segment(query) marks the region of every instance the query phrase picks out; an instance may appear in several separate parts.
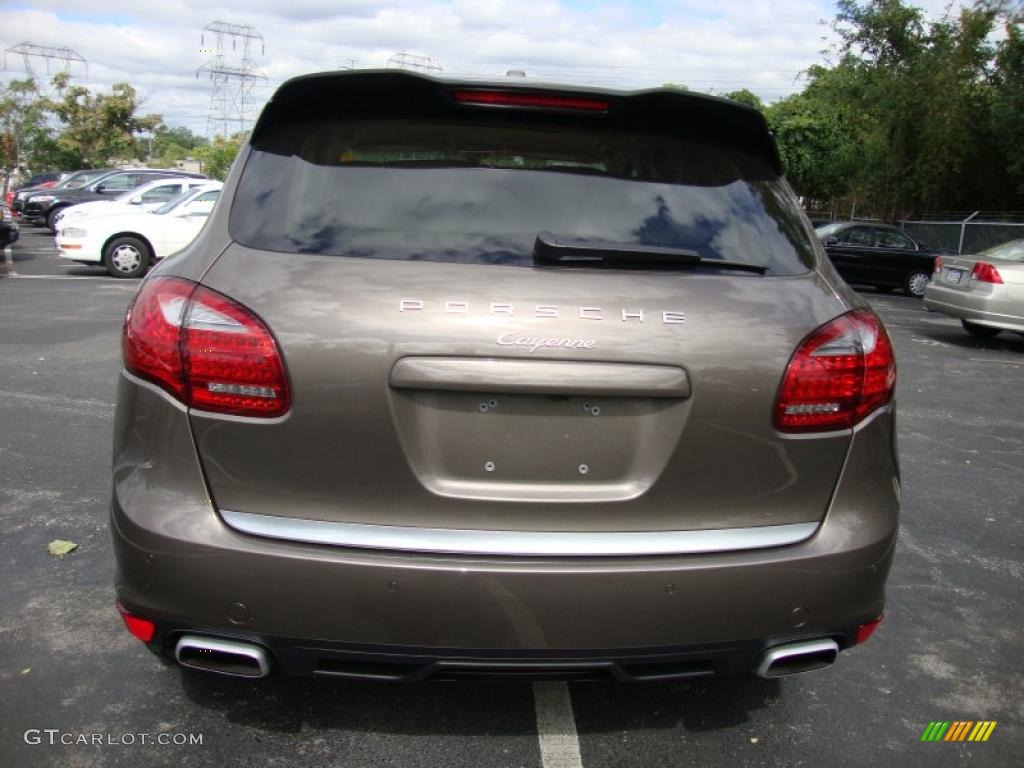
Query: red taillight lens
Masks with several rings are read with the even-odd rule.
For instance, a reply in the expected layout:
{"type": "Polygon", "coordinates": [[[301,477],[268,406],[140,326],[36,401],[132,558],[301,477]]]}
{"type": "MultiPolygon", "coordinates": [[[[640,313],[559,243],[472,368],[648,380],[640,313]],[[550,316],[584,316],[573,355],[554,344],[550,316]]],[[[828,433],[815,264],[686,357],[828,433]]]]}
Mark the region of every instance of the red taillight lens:
{"type": "Polygon", "coordinates": [[[145,283],[129,307],[123,334],[123,350],[125,369],[162,386],[181,400],[185,400],[184,383],[179,345],[181,324],[188,300],[195,288],[195,284],[178,278],[156,278],[145,283]]]}
{"type": "Polygon", "coordinates": [[[881,615],[875,619],[859,626],[856,631],[853,644],[857,645],[867,641],[879,626],[884,618],[881,615]]]}
{"type": "Polygon", "coordinates": [[[934,270],[935,274],[940,273],[943,265],[943,262],[941,256],[936,256],[934,260],[934,270]]]}
{"type": "Polygon", "coordinates": [[[971,280],[976,280],[980,282],[995,284],[1003,284],[1002,278],[997,268],[993,265],[986,262],[980,261],[975,263],[970,276],[971,280]]]}
{"type": "Polygon", "coordinates": [[[879,318],[869,310],[855,310],[833,320],[814,331],[799,346],[790,361],[780,388],[775,411],[775,426],[780,432],[794,433],[850,428],[891,399],[895,385],[895,361],[891,342],[879,318]]]}
{"type": "Polygon", "coordinates": [[[221,294],[179,278],[161,277],[146,281],[129,310],[124,331],[124,360],[127,371],[158,384],[189,406],[208,411],[238,415],[272,417],[285,413],[289,406],[289,392],[283,364],[275,340],[263,322],[250,311],[221,294]]]}
{"type": "Polygon", "coordinates": [[[155,634],[155,625],[152,621],[135,616],[129,613],[119,602],[117,606],[126,627],[131,634],[143,642],[147,643],[151,642],[155,634]]]}
{"type": "Polygon", "coordinates": [[[510,106],[536,108],[579,110],[598,112],[607,112],[611,106],[609,101],[565,95],[508,91],[478,90],[457,90],[452,92],[455,100],[461,103],[498,106],[510,106]]]}

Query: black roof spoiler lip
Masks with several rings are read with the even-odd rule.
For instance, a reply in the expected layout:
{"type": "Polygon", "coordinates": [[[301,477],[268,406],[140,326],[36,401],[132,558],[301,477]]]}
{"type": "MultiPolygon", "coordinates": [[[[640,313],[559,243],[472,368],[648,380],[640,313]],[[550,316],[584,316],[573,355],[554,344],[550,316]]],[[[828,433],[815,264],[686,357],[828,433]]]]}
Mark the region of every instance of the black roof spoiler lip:
{"type": "Polygon", "coordinates": [[[292,77],[282,83],[275,91],[275,95],[297,84],[339,78],[356,78],[399,77],[430,82],[448,88],[483,89],[525,91],[547,91],[605,97],[615,99],[628,99],[650,94],[668,94],[687,100],[719,104],[747,114],[763,117],[759,111],[743,103],[714,95],[668,87],[656,87],[628,90],[590,86],[565,82],[523,80],[525,79],[461,78],[432,75],[406,70],[379,68],[371,69],[321,71],[292,77]]]}
{"type": "Polygon", "coordinates": [[[765,118],[761,112],[745,104],[722,97],[668,87],[657,87],[629,90],[607,88],[560,82],[539,82],[514,79],[447,77],[396,69],[357,69],[314,72],[289,78],[280,85],[265,105],[249,137],[258,135],[277,98],[304,87],[321,83],[367,82],[375,80],[413,83],[417,82],[448,90],[497,90],[501,91],[555,93],[606,99],[613,102],[613,106],[655,98],[670,100],[678,104],[714,110],[727,121],[745,124],[745,130],[750,133],[762,133],[771,149],[771,161],[777,171],[782,174],[781,162],[776,145],[765,118]]]}

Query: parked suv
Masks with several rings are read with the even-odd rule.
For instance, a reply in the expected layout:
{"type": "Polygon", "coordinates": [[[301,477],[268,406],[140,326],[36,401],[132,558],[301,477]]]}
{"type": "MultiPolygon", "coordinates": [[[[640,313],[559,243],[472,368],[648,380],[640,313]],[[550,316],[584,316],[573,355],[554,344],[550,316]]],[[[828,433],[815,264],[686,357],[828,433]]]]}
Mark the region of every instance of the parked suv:
{"type": "Polygon", "coordinates": [[[34,193],[52,189],[61,191],[79,188],[109,173],[114,169],[91,169],[77,171],[68,175],[56,184],[45,182],[41,185],[21,187],[15,190],[11,202],[11,207],[14,214],[19,216],[23,214],[25,200],[34,193]]]}
{"type": "Polygon", "coordinates": [[[117,600],[128,629],[154,651],[190,667],[249,677],[286,673],[385,681],[476,675],[562,675],[665,680],[748,670],[770,677],[827,666],[878,626],[896,536],[899,499],[892,345],[878,316],[837,277],[780,171],[779,158],[761,114],[736,103],[674,90],[620,91],[447,81],[393,70],[300,76],[279,87],[242,149],[207,224],[192,244],[151,271],[126,314],[115,432],[112,511],[117,600]]]}
{"type": "Polygon", "coordinates": [[[85,186],[67,189],[54,188],[33,193],[25,198],[22,215],[31,223],[45,225],[50,231],[55,233],[57,216],[67,207],[87,202],[113,198],[153,180],[172,177],[207,178],[202,175],[182,171],[151,169],[131,169],[111,172],[101,176],[85,186]]]}

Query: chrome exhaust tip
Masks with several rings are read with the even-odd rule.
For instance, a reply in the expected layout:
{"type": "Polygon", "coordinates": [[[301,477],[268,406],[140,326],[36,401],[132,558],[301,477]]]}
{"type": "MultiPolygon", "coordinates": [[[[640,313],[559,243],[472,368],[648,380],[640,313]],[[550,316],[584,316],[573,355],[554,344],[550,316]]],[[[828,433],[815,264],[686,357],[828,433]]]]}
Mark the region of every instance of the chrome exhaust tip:
{"type": "Polygon", "coordinates": [[[195,635],[184,635],[178,641],[175,648],[175,658],[182,666],[231,676],[251,678],[264,678],[270,673],[270,663],[267,653],[262,647],[249,643],[195,635]]]}
{"type": "Polygon", "coordinates": [[[756,674],[763,678],[776,678],[824,668],[833,665],[839,652],[838,644],[833,639],[820,639],[783,645],[772,648],[764,653],[756,669],[756,674]]]}

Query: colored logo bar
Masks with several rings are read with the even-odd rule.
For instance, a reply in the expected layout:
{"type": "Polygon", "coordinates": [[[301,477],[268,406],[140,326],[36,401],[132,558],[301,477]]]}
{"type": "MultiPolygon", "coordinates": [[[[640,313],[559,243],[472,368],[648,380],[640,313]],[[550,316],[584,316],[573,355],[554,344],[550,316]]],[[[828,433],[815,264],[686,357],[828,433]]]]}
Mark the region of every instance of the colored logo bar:
{"type": "Polygon", "coordinates": [[[998,721],[931,721],[921,736],[921,742],[951,741],[956,742],[968,741],[975,742],[988,741],[998,721]]]}

